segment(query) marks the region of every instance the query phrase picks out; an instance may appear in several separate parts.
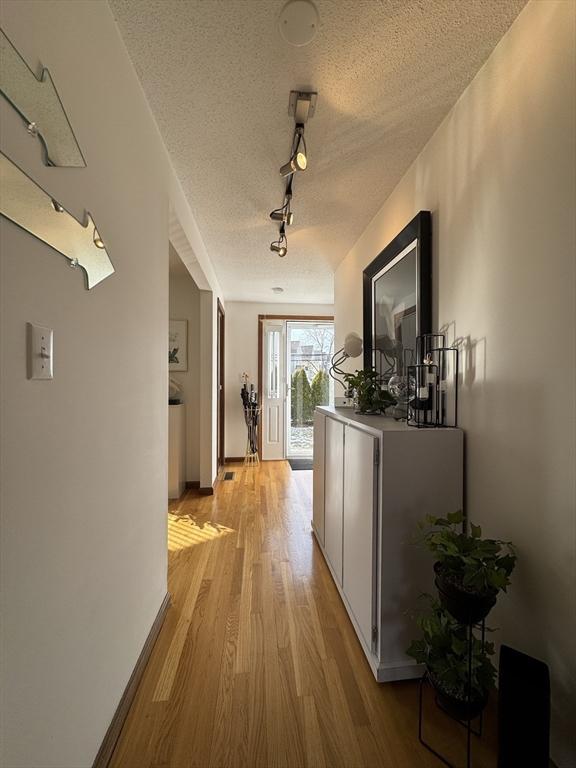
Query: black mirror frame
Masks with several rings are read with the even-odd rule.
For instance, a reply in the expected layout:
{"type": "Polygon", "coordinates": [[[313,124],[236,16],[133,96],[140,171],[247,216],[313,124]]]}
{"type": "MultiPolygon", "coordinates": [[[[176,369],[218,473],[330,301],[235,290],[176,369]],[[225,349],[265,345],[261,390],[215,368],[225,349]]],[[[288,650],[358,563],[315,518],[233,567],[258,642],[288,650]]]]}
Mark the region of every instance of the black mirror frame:
{"type": "Polygon", "coordinates": [[[432,329],[432,217],[430,211],[420,211],[363,271],[363,315],[364,369],[370,369],[373,364],[372,328],[373,310],[373,301],[372,278],[414,241],[417,240],[417,281],[418,287],[417,296],[416,335],[430,333],[432,329]]]}

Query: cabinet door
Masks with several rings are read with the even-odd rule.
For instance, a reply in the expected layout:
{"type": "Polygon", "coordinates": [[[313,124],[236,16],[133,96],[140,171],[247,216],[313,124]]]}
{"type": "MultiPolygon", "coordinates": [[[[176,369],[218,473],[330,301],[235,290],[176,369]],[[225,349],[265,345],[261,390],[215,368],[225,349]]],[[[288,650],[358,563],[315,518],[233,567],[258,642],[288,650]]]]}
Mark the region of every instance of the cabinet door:
{"type": "Polygon", "coordinates": [[[326,419],[325,434],[325,511],[324,548],[338,582],[342,586],[342,541],[343,509],[343,459],[344,425],[330,417],[326,419]]]}
{"type": "Polygon", "coordinates": [[[322,545],[324,545],[324,532],[325,500],[324,496],[325,488],[325,427],[326,417],[318,412],[314,412],[313,471],[313,525],[317,536],[322,545]]]}
{"type": "Polygon", "coordinates": [[[343,589],[368,648],[373,648],[372,628],[375,623],[375,584],[376,562],[375,548],[376,534],[377,474],[376,455],[378,440],[369,434],[356,428],[347,426],[345,431],[344,452],[344,502],[343,525],[343,589]]]}

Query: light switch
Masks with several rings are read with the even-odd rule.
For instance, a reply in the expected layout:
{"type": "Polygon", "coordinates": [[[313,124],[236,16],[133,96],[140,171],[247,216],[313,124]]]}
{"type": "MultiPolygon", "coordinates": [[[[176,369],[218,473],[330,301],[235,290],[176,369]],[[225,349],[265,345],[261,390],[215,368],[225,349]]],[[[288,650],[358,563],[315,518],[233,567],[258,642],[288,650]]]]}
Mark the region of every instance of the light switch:
{"type": "Polygon", "coordinates": [[[34,324],[28,323],[27,328],[28,368],[28,379],[53,379],[53,330],[49,328],[34,324]]]}

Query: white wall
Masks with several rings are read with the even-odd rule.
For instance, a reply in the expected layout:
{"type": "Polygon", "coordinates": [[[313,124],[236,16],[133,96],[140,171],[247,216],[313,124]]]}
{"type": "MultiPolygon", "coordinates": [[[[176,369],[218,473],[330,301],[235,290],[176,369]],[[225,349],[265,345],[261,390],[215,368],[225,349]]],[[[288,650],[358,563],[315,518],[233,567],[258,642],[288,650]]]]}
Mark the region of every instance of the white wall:
{"type": "Polygon", "coordinates": [[[461,424],[467,432],[467,508],[472,519],[484,525],[484,534],[515,541],[520,557],[509,596],[502,596],[491,623],[500,628],[499,639],[546,661],[551,667],[553,682],[553,754],[559,766],[575,766],[576,754],[573,738],[576,703],[576,560],[575,435],[575,144],[575,69],[574,50],[575,6],[574,2],[530,2],[338,269],[335,280],[336,344],[352,329],[362,332],[362,270],[421,208],[433,211],[434,315],[436,327],[451,323],[450,336],[467,340],[470,352],[461,389],[461,424]]]}
{"type": "Polygon", "coordinates": [[[200,305],[201,293],[189,273],[183,267],[176,271],[170,271],[169,292],[169,309],[170,319],[185,319],[188,323],[188,371],[184,372],[171,371],[170,376],[182,385],[182,395],[186,411],[186,481],[200,481],[200,368],[199,364],[200,352],[200,305]]]}
{"type": "Polygon", "coordinates": [[[170,200],[216,295],[220,292],[193,220],[106,2],[30,1],[25,3],[3,0],[1,25],[33,67],[41,62],[50,68],[89,166],[85,170],[42,168],[38,148],[2,99],[2,149],[80,219],[87,208],[96,218],[117,273],[87,293],[80,270],[70,270],[68,261],[3,219],[1,223],[1,327],[2,409],[1,452],[2,764],[14,768],[80,768],[91,765],[166,592],[168,213],[170,200]],[[55,379],[47,382],[25,380],[25,322],[41,322],[55,329],[55,379]]]}
{"type": "Polygon", "coordinates": [[[225,324],[225,452],[227,457],[237,457],[244,456],[246,447],[246,431],[240,395],[242,373],[247,372],[254,387],[258,388],[258,315],[287,315],[332,316],[334,312],[334,305],[240,302],[227,302],[225,309],[226,313],[225,324]]]}

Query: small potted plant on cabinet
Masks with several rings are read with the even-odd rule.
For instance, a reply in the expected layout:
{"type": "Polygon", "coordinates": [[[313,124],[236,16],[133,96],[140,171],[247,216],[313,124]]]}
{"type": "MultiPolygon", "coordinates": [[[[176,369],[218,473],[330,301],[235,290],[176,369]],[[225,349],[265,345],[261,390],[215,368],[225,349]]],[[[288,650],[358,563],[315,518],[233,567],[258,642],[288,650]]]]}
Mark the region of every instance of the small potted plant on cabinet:
{"type": "Polygon", "coordinates": [[[434,569],[436,576],[435,582],[441,602],[454,618],[464,624],[474,624],[484,619],[494,605],[499,591],[506,591],[517,558],[510,542],[482,538],[481,527],[471,524],[469,535],[464,528],[464,517],[461,511],[443,517],[427,516],[422,524],[424,545],[437,557],[434,569]]]}
{"type": "Polygon", "coordinates": [[[490,659],[494,651],[493,643],[482,641],[475,636],[469,637],[468,628],[458,622],[436,601],[429,596],[425,596],[429,602],[429,611],[417,614],[416,621],[422,633],[421,638],[413,641],[407,650],[407,654],[426,667],[427,675],[435,691],[438,705],[450,715],[458,720],[467,721],[477,717],[483,710],[487,703],[489,694],[494,685],[496,670],[490,659]]]}
{"type": "Polygon", "coordinates": [[[389,392],[381,388],[380,376],[376,370],[371,369],[357,370],[353,373],[344,374],[344,379],[348,390],[354,391],[354,399],[356,407],[356,412],[362,414],[376,414],[380,413],[390,406],[396,404],[395,400],[389,392]]]}

